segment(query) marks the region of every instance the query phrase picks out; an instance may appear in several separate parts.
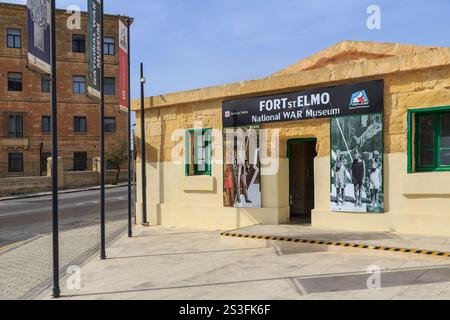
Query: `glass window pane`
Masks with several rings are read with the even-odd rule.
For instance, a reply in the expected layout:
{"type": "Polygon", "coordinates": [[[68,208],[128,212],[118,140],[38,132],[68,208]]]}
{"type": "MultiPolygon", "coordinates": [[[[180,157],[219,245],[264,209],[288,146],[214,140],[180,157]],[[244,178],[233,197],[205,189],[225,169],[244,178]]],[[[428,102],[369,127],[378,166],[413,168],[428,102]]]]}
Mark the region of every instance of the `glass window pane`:
{"type": "Polygon", "coordinates": [[[425,133],[425,132],[429,133],[434,132],[434,116],[432,115],[428,116],[421,116],[420,119],[420,133],[425,133]]]}
{"type": "Polygon", "coordinates": [[[420,155],[420,166],[434,166],[434,151],[432,150],[421,150],[420,155]]]}
{"type": "Polygon", "coordinates": [[[441,150],[441,165],[444,166],[450,166],[450,149],[443,149],[445,150],[441,150]]]}
{"type": "Polygon", "coordinates": [[[19,36],[21,35],[21,31],[18,29],[8,29],[8,35],[12,35],[19,36]]]}
{"type": "Polygon", "coordinates": [[[448,114],[442,114],[441,117],[441,130],[444,131],[450,131],[450,113],[446,113],[448,114]]]}
{"type": "Polygon", "coordinates": [[[104,54],[107,55],[114,55],[115,53],[115,39],[110,37],[105,37],[104,40],[104,54]]]}
{"type": "Polygon", "coordinates": [[[104,84],[105,88],[105,95],[114,95],[116,94],[115,89],[115,78],[105,78],[104,84]]]}
{"type": "Polygon", "coordinates": [[[441,115],[441,148],[450,148],[450,113],[445,114],[441,115]]]}
{"type": "Polygon", "coordinates": [[[10,116],[9,118],[8,125],[8,135],[11,137],[15,135],[16,127],[15,123],[16,124],[14,116],[10,116]]]}
{"type": "Polygon", "coordinates": [[[419,161],[418,165],[421,167],[435,167],[435,150],[434,152],[435,142],[434,119],[435,119],[434,115],[427,115],[423,116],[419,116],[419,152],[419,161]]]}
{"type": "Polygon", "coordinates": [[[444,148],[450,148],[450,131],[446,132],[443,132],[441,136],[441,147],[444,148]]]}
{"type": "Polygon", "coordinates": [[[420,136],[420,147],[423,148],[433,148],[434,146],[434,133],[421,133],[420,136]]]}
{"type": "Polygon", "coordinates": [[[22,78],[22,74],[20,73],[11,72],[9,73],[8,74],[9,79],[14,80],[21,80],[22,78]]]}
{"type": "Polygon", "coordinates": [[[114,118],[105,118],[105,132],[110,133],[114,133],[116,130],[116,119],[114,118]]]}

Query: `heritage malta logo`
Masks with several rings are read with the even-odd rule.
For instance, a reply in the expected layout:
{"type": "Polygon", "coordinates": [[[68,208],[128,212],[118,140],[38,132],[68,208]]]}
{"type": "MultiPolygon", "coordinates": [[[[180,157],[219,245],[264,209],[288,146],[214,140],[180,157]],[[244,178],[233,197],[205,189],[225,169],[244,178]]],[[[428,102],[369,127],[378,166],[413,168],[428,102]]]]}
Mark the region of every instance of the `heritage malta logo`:
{"type": "Polygon", "coordinates": [[[367,94],[365,90],[361,91],[360,91],[353,94],[350,103],[350,107],[365,107],[369,105],[369,100],[367,94]]]}

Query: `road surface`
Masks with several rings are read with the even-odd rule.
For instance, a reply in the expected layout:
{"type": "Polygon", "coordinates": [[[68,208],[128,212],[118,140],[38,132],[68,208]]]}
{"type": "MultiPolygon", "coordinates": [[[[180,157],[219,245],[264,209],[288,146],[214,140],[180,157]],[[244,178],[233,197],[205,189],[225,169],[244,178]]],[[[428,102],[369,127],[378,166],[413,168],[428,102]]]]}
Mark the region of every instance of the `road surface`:
{"type": "MultiPolygon", "coordinates": [[[[41,198],[22,199],[0,202],[0,248],[41,235],[47,234],[51,232],[52,220],[52,196],[39,197],[41,198]]],[[[100,190],[94,190],[60,195],[59,209],[60,227],[61,231],[97,224],[99,223],[100,213],[100,190]]],[[[106,217],[108,221],[112,221],[127,218],[127,186],[106,190],[106,217]]]]}

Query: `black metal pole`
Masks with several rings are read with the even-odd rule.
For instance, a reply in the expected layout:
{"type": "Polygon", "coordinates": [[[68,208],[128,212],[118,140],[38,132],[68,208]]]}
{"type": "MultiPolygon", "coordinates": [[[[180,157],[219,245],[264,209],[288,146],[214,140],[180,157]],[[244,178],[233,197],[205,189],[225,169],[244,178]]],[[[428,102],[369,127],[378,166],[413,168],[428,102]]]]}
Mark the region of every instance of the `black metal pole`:
{"type": "Polygon", "coordinates": [[[104,1],[102,0],[100,5],[101,21],[101,63],[101,73],[100,77],[101,91],[100,123],[101,138],[100,145],[100,175],[101,211],[101,259],[104,260],[106,259],[106,247],[105,224],[105,133],[104,122],[105,110],[104,87],[104,23],[104,1]]]}
{"type": "Polygon", "coordinates": [[[127,26],[127,33],[128,65],[128,237],[133,237],[132,226],[132,164],[132,152],[131,145],[132,147],[131,134],[131,82],[130,78],[131,72],[130,73],[131,62],[130,55],[131,57],[130,42],[130,28],[131,24],[130,22],[130,18],[126,18],[127,26]]]}
{"type": "Polygon", "coordinates": [[[142,62],[141,65],[141,122],[141,158],[142,164],[141,162],[142,178],[142,207],[143,221],[143,225],[147,225],[147,198],[146,191],[147,187],[146,174],[146,152],[145,129],[145,121],[144,98],[144,87],[145,83],[144,72],[144,67],[142,62]]]}
{"type": "Polygon", "coordinates": [[[58,299],[61,293],[59,282],[59,235],[58,206],[58,151],[57,110],[57,97],[56,56],[56,19],[55,0],[51,0],[51,82],[52,86],[51,95],[51,104],[52,140],[52,216],[53,224],[52,228],[53,238],[53,298],[58,299]]]}

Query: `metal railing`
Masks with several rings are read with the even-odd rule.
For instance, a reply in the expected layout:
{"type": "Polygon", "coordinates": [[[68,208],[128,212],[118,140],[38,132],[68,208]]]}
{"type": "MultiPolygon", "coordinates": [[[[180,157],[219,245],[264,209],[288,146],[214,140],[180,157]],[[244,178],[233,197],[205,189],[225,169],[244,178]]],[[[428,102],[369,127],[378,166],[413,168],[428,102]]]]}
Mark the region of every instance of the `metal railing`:
{"type": "Polygon", "coordinates": [[[47,176],[47,164],[43,165],[40,161],[12,161],[10,162],[0,162],[0,178],[7,178],[26,177],[47,176]]]}
{"type": "MultiPolygon", "coordinates": [[[[0,178],[34,177],[47,176],[47,161],[24,161],[16,160],[10,162],[6,161],[2,162],[0,160],[0,178]]],[[[93,159],[89,159],[87,160],[83,159],[63,158],[64,172],[86,172],[99,171],[100,164],[99,160],[93,159]]],[[[105,163],[106,169],[108,171],[115,171],[116,167],[109,163],[105,163]]],[[[121,170],[126,171],[127,167],[125,163],[121,165],[121,170]]]]}

